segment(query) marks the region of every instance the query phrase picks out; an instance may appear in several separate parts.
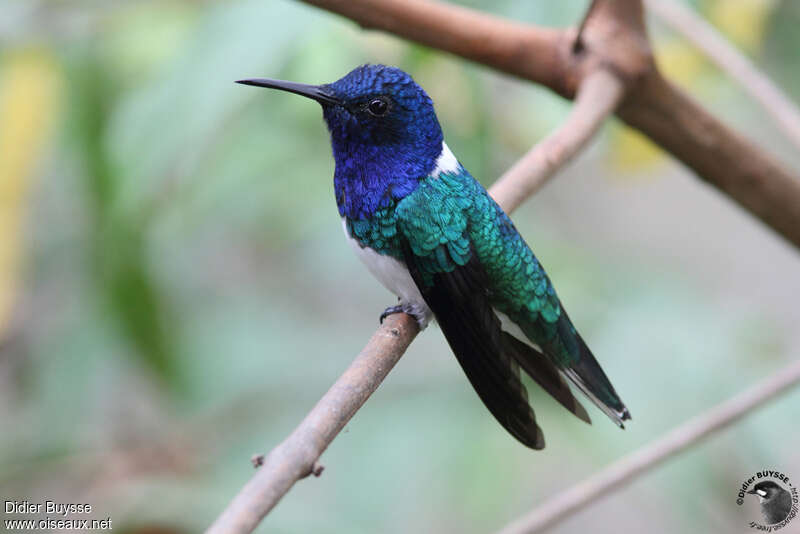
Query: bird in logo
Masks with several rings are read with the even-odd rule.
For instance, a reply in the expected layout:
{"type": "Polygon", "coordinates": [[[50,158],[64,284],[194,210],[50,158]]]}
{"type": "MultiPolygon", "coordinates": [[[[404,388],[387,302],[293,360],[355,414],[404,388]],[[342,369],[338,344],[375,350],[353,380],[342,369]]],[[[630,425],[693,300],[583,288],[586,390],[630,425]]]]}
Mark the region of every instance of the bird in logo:
{"type": "Polygon", "coordinates": [[[544,448],[544,440],[520,377],[520,367],[549,394],[580,419],[590,423],[589,416],[571,392],[565,377],[620,427],[631,415],[566,313],[544,269],[505,212],[459,162],[445,142],[430,96],[406,73],[397,68],[380,65],[362,65],[332,84],[310,85],[264,78],[241,80],[237,83],[281,90],[311,98],[321,104],[335,159],[334,192],[346,237],[369,271],[398,298],[399,304],[386,309],[380,318],[402,311],[414,316],[423,329],[434,316],[463,370],[484,404],[502,426],[523,444],[534,449],[544,448]]]}
{"type": "Polygon", "coordinates": [[[791,493],[772,480],[768,480],[757,483],[751,490],[747,491],[748,494],[752,494],[758,497],[761,507],[761,512],[766,525],[778,524],[787,518],[792,508],[792,498],[791,493]]]}

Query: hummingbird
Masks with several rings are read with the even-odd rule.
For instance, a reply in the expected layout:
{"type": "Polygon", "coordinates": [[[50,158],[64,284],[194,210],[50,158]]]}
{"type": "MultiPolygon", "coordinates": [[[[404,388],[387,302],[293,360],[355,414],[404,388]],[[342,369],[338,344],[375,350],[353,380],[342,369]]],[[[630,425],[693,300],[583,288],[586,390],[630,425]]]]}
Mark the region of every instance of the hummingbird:
{"type": "Polygon", "coordinates": [[[335,197],[347,240],[373,276],[398,297],[398,304],[387,308],[380,316],[381,323],[389,314],[404,312],[414,317],[422,330],[434,317],[471,384],[489,411],[512,436],[531,449],[542,449],[545,441],[521,380],[520,368],[570,412],[590,424],[590,418],[567,384],[568,380],[621,428],[631,415],[569,318],[543,268],[506,213],[459,162],[446,143],[431,98],[406,72],[394,67],[370,64],[359,66],[334,83],[313,85],[263,78],[239,80],[240,84],[282,90],[318,101],[330,135],[335,167],[333,178],[335,197]]]}

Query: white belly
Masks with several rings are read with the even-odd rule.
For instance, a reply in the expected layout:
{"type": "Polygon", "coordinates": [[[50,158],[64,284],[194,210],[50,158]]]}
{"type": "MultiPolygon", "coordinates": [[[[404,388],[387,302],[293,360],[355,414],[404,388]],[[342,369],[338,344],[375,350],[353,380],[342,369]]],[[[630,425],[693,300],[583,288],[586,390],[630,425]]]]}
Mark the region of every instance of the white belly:
{"type": "Polygon", "coordinates": [[[343,226],[346,237],[356,255],[364,264],[372,275],[386,288],[398,297],[403,305],[408,305],[417,317],[425,317],[424,321],[420,321],[421,326],[425,326],[432,315],[420,293],[410,273],[404,263],[390,256],[382,255],[367,247],[362,248],[356,240],[349,235],[345,219],[343,217],[343,226]]]}

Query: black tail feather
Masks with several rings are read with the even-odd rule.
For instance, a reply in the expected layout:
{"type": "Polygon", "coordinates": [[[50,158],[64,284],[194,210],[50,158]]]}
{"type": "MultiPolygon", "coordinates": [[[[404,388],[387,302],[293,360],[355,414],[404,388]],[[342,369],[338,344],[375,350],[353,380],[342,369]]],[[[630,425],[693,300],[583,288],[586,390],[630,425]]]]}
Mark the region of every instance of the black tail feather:
{"type": "Polygon", "coordinates": [[[591,420],[585,409],[575,397],[556,367],[540,352],[530,345],[521,341],[507,332],[502,331],[504,351],[512,356],[522,368],[534,381],[563,406],[577,417],[591,425],[591,420]]]}
{"type": "Polygon", "coordinates": [[[583,339],[576,333],[579,349],[579,355],[575,362],[562,370],[565,376],[580,390],[602,411],[621,428],[624,428],[623,421],[632,419],[630,413],[583,339]]]}

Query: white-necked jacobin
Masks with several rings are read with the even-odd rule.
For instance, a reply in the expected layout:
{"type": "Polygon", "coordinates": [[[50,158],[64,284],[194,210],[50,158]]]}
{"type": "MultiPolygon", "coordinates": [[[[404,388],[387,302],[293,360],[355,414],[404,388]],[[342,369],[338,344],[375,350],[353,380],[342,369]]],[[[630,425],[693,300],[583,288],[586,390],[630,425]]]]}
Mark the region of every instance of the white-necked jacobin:
{"type": "Polygon", "coordinates": [[[380,65],[362,65],[333,83],[316,86],[263,78],[242,80],[238,83],[283,90],[319,101],[330,133],[335,166],[334,177],[335,196],[347,238],[358,256],[376,278],[399,298],[399,305],[388,308],[380,317],[402,311],[413,315],[423,329],[433,315],[474,388],[493,416],[520,442],[534,449],[544,448],[544,440],[520,377],[520,367],[558,402],[587,423],[590,417],[572,394],[564,376],[621,427],[630,414],[567,315],[545,271],[506,214],[455,157],[446,144],[430,96],[401,69],[380,65]]]}

